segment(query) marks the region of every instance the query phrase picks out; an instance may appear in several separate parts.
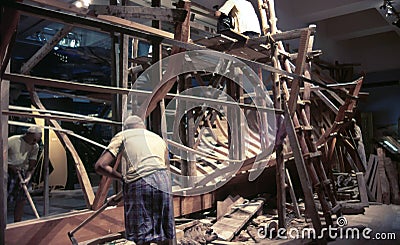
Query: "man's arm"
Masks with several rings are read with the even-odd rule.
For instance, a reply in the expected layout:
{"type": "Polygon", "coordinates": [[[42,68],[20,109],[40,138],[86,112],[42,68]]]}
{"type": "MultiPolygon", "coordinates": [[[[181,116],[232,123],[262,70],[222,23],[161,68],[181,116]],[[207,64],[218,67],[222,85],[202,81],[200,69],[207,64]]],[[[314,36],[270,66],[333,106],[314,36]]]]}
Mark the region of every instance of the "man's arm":
{"type": "Polygon", "coordinates": [[[234,1],[230,0],[227,0],[223,5],[223,6],[218,9],[219,10],[215,11],[215,14],[213,14],[217,17],[219,17],[221,14],[222,13],[228,16],[230,12],[235,5],[234,1]]]}
{"type": "Polygon", "coordinates": [[[29,160],[29,167],[27,171],[26,170],[25,179],[24,178],[23,183],[25,183],[25,184],[29,182],[33,174],[36,167],[37,161],[38,160],[29,160]]]}
{"type": "Polygon", "coordinates": [[[116,179],[122,180],[122,174],[115,170],[111,166],[111,165],[115,159],[115,157],[107,150],[103,152],[103,153],[97,161],[95,165],[95,169],[96,173],[116,179]]]}

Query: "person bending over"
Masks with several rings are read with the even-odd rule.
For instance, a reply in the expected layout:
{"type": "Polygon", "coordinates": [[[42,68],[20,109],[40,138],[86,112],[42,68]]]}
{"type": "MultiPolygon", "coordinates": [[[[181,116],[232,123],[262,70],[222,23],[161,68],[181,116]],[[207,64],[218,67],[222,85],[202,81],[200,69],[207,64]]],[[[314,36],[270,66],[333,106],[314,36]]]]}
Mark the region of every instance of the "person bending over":
{"type": "Polygon", "coordinates": [[[137,116],[129,116],[124,123],[124,130],[114,136],[106,149],[98,160],[95,165],[95,169],[97,173],[123,181],[124,212],[125,218],[126,239],[137,244],[148,244],[152,243],[163,244],[171,244],[175,236],[173,211],[171,189],[171,177],[167,170],[168,162],[168,153],[167,146],[164,140],[156,134],[147,130],[141,118],[137,116]],[[126,166],[121,165],[121,173],[113,169],[111,166],[118,154],[123,154],[122,157],[127,161],[121,161],[122,163],[126,162],[126,166]]]}

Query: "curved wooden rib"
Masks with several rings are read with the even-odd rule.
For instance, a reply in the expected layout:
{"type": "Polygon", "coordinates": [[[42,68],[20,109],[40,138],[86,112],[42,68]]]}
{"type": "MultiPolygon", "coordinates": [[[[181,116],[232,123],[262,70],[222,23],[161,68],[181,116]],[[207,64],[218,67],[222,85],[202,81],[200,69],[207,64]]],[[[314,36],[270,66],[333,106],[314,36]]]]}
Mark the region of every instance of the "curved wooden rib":
{"type": "MultiPolygon", "coordinates": [[[[66,134],[59,131],[54,131],[59,139],[67,148],[71,154],[73,158],[75,164],[74,165],[76,169],[77,173],[78,180],[82,189],[87,207],[90,208],[94,201],[94,193],[91,184],[84,166],[82,161],[79,156],[72,143],[66,134]]],[[[32,103],[38,108],[42,110],[47,110],[41,102],[35,90],[33,85],[27,85],[28,91],[29,91],[32,103]]],[[[49,120],[50,124],[54,127],[58,129],[62,128],[56,120],[49,120]]]]}

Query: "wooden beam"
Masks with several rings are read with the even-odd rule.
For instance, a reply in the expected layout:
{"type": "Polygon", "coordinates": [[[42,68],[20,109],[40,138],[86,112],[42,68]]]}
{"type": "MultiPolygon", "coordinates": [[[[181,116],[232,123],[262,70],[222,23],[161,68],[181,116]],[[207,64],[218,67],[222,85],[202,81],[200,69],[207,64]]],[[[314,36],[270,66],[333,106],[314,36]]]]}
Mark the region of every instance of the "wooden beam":
{"type": "Polygon", "coordinates": [[[21,74],[28,74],[31,70],[34,67],[58,44],[60,40],[66,36],[73,28],[73,26],[72,25],[69,25],[65,26],[61,29],[45,44],[25,63],[22,65],[21,70],[20,69],[21,74]]]}
{"type": "Polygon", "coordinates": [[[110,22],[112,23],[119,24],[124,26],[128,26],[131,28],[139,30],[148,33],[152,35],[165,38],[174,39],[174,34],[161,30],[148,26],[141,24],[128,20],[127,20],[113,16],[102,15],[98,15],[97,18],[101,20],[105,20],[110,22]]]}
{"type": "Polygon", "coordinates": [[[85,14],[89,11],[85,8],[78,8],[72,1],[71,3],[67,2],[60,1],[54,0],[32,0],[29,2],[34,2],[39,4],[41,6],[48,6],[53,7],[57,9],[70,11],[71,12],[82,14],[85,14]]]}
{"type": "Polygon", "coordinates": [[[65,116],[60,116],[41,114],[32,113],[20,112],[5,110],[1,113],[8,116],[13,116],[29,118],[34,118],[51,119],[63,121],[73,122],[90,123],[96,123],[110,125],[114,126],[117,125],[121,125],[121,123],[116,123],[111,121],[109,122],[104,122],[103,120],[99,120],[93,119],[93,120],[82,118],[77,118],[65,116]]]}
{"type": "MultiPolygon", "coordinates": [[[[1,97],[0,106],[0,142],[0,195],[1,199],[0,200],[0,244],[5,244],[5,232],[7,221],[7,184],[8,162],[8,116],[2,114],[2,110],[7,110],[9,105],[9,81],[5,80],[1,80],[0,87],[0,93],[1,97]]],[[[7,69],[9,69],[9,65],[7,69]]]]}
{"type": "Polygon", "coordinates": [[[119,93],[124,94],[129,94],[129,89],[111,87],[109,86],[105,86],[90,84],[86,84],[82,83],[65,81],[53,79],[42,78],[25,75],[17,74],[4,74],[4,78],[9,80],[13,82],[28,84],[32,84],[38,86],[42,86],[56,88],[68,88],[72,90],[77,90],[89,92],[115,94],[119,93]]]}
{"type": "Polygon", "coordinates": [[[235,235],[237,235],[242,228],[250,219],[257,211],[261,209],[264,203],[263,199],[252,202],[247,201],[246,203],[243,199],[239,199],[239,200],[235,202],[233,207],[219,220],[211,227],[213,231],[217,234],[218,238],[222,239],[225,241],[231,241],[235,235]]]}
{"type": "Polygon", "coordinates": [[[250,46],[262,44],[268,43],[271,38],[276,42],[285,40],[296,39],[301,37],[301,32],[309,30],[310,34],[314,34],[316,30],[316,26],[312,24],[312,26],[305,28],[297,29],[289,31],[271,34],[271,36],[263,36],[255,38],[252,38],[247,41],[247,44],[250,46]]]}
{"type": "Polygon", "coordinates": [[[132,18],[147,19],[163,21],[178,22],[183,22],[187,16],[187,12],[182,9],[171,9],[159,7],[134,6],[126,6],[104,5],[90,5],[88,9],[94,11],[94,15],[108,15],[115,16],[121,18],[127,19],[132,18]]]}
{"type": "MultiPolygon", "coordinates": [[[[49,152],[50,144],[49,139],[50,130],[48,129],[44,129],[44,145],[43,156],[44,154],[43,161],[43,172],[42,170],[44,181],[43,180],[44,184],[43,190],[44,189],[43,193],[44,199],[43,212],[43,216],[48,216],[49,214],[50,208],[49,195],[50,191],[49,182],[49,152]]],[[[45,126],[49,125],[48,120],[44,120],[44,122],[45,126]]]]}
{"type": "MultiPolygon", "coordinates": [[[[14,74],[4,73],[4,78],[14,82],[26,84],[32,84],[40,86],[50,87],[55,88],[65,88],[67,87],[72,90],[77,90],[105,94],[125,94],[134,93],[145,96],[150,97],[152,92],[148,91],[144,91],[132,89],[111,87],[112,86],[106,86],[90,84],[86,84],[53,79],[43,78],[25,75],[18,74],[14,74]]],[[[207,98],[202,98],[194,96],[181,95],[177,94],[167,93],[165,97],[166,98],[172,99],[176,97],[183,100],[194,101],[205,101],[209,103],[221,104],[229,106],[238,106],[245,109],[258,110],[262,112],[271,112],[274,108],[262,107],[257,107],[253,105],[228,101],[218,100],[207,98]]],[[[280,110],[275,110],[275,114],[281,114],[284,112],[280,110]]]]}
{"type": "Polygon", "coordinates": [[[1,43],[0,44],[0,79],[3,75],[5,70],[8,65],[9,58],[11,54],[11,48],[13,44],[12,40],[15,38],[16,33],[20,15],[19,11],[2,6],[0,8],[1,13],[0,28],[1,43]]]}
{"type": "MultiPolygon", "coordinates": [[[[297,60],[296,58],[296,63],[295,74],[300,75],[302,75],[304,71],[307,51],[309,46],[310,36],[311,32],[308,28],[307,30],[301,32],[301,35],[299,47],[299,54],[297,60]]],[[[295,78],[292,83],[290,95],[288,103],[289,113],[290,111],[290,115],[292,118],[296,110],[299,91],[300,91],[300,80],[296,78],[295,78]]]]}

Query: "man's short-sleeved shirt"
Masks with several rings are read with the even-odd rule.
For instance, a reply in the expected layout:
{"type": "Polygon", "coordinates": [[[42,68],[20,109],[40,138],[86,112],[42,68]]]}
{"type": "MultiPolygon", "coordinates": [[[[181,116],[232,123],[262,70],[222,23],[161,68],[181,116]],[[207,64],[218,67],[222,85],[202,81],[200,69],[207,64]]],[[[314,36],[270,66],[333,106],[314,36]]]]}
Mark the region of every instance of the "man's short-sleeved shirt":
{"type": "Polygon", "coordinates": [[[8,138],[8,164],[11,165],[18,167],[22,169],[27,170],[29,169],[29,160],[37,160],[38,153],[39,149],[39,145],[37,143],[33,145],[27,144],[23,138],[23,135],[15,135],[8,138]]]}
{"type": "Polygon", "coordinates": [[[235,25],[234,29],[236,32],[243,33],[247,31],[255,32],[261,34],[261,31],[259,21],[257,15],[251,2],[244,0],[227,0],[224,5],[218,10],[226,15],[230,14],[231,12],[231,16],[235,19],[235,25]]]}
{"type": "Polygon", "coordinates": [[[127,165],[126,170],[125,181],[129,183],[153,173],[158,170],[167,169],[165,162],[165,153],[167,149],[167,146],[165,142],[161,137],[154,133],[145,129],[129,129],[121,132],[114,136],[107,148],[108,151],[116,157],[122,149],[123,156],[126,160],[127,165]]]}

